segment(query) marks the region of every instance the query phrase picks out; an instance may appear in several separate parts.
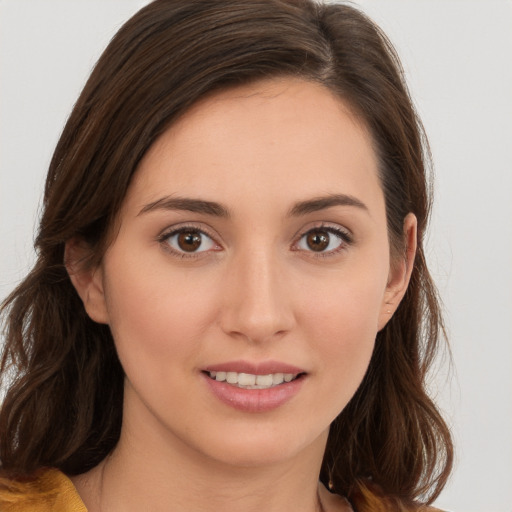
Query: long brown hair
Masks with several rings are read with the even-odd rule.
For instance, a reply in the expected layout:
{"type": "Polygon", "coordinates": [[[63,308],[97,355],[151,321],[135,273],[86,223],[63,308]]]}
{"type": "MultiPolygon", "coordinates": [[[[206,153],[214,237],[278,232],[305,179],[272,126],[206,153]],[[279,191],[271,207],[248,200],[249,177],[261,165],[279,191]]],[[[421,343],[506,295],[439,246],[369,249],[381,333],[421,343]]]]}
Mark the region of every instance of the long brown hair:
{"type": "Polygon", "coordinates": [[[395,511],[416,501],[431,502],[443,488],[452,465],[452,447],[449,430],[425,390],[425,378],[444,333],[436,292],[425,262],[423,240],[430,209],[429,156],[427,141],[407,90],[399,60],[385,35],[363,14],[351,6],[320,4],[310,0],[157,0],[141,10],[120,29],[99,60],[75,106],[58,143],[47,176],[42,217],[36,243],[38,258],[33,270],[2,305],[5,342],[0,371],[9,381],[0,417],[0,456],[2,475],[13,478],[27,476],[43,466],[56,467],[69,474],[79,474],[97,465],[116,445],[121,427],[124,376],[108,326],[97,324],[88,317],[63,265],[65,241],[78,237],[89,244],[91,257],[84,265],[97,265],[110,241],[108,236],[139,161],[158,137],[197,100],[216,90],[269,77],[292,76],[319,82],[345,100],[370,131],[379,162],[379,172],[386,203],[389,236],[393,258],[401,257],[404,249],[403,220],[410,211],[418,218],[418,249],[409,289],[394,316],[377,336],[375,350],[366,375],[356,395],[332,424],[320,478],[338,492],[352,497],[361,510],[369,509],[368,488],[387,497],[395,511]]]}

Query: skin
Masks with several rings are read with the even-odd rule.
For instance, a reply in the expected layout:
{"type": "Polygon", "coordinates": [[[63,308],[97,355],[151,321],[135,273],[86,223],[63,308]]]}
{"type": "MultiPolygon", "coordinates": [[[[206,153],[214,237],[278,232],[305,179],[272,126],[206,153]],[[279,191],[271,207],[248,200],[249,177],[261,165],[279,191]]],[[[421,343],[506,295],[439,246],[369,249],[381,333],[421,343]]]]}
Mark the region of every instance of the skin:
{"type": "Polygon", "coordinates": [[[112,454],[95,469],[72,479],[90,512],[103,511],[174,510],[312,511],[319,509],[319,499],[325,510],[345,510],[347,503],[318,487],[318,476],[330,424],[356,392],[368,366],[377,332],[387,323],[405,293],[414,257],[416,226],[413,214],[404,219],[404,234],[408,247],[404,261],[390,261],[384,198],[377,174],[377,163],[369,135],[344,103],[321,85],[294,79],[265,81],[216,93],[195,105],[152,146],[141,163],[119,214],[120,231],[98,267],[85,273],[72,266],[83,254],[83,245],[75,240],[67,245],[70,276],[92,319],[110,326],[126,376],[124,412],[121,440],[112,454]],[[267,412],[242,412],[220,401],[205,383],[204,367],[234,360],[257,362],[272,360],[294,365],[305,372],[300,390],[284,404],[267,412]],[[216,202],[229,212],[229,217],[155,206],[171,196],[216,202]],[[165,239],[170,230],[184,226],[205,232],[197,253],[180,252],[177,236],[165,239]],[[336,204],[313,211],[290,213],[298,203],[335,194],[347,196],[364,205],[336,204]],[[312,251],[305,235],[315,229],[331,241],[327,251],[312,251]],[[350,244],[326,229],[340,229],[351,236],[350,244]]]}

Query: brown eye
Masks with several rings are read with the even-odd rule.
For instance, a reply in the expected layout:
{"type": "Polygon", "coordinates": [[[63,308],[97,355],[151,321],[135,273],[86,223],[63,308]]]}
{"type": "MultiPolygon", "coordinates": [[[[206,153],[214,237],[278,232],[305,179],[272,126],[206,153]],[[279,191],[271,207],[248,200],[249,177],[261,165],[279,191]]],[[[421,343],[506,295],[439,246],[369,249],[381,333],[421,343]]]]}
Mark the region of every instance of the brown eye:
{"type": "Polygon", "coordinates": [[[197,250],[201,245],[202,241],[200,232],[194,231],[186,231],[180,233],[177,237],[177,243],[180,249],[186,252],[193,252],[197,250]]]}
{"type": "Polygon", "coordinates": [[[218,247],[212,238],[202,231],[198,229],[186,228],[182,228],[163,236],[161,240],[171,248],[175,252],[183,255],[185,254],[200,253],[212,250],[218,250],[218,247]]]}
{"type": "Polygon", "coordinates": [[[296,246],[299,249],[303,251],[316,253],[333,254],[351,244],[352,240],[350,235],[346,231],[336,227],[321,227],[313,228],[302,235],[296,246]]]}
{"type": "Polygon", "coordinates": [[[329,245],[330,240],[330,236],[328,232],[322,231],[310,231],[306,236],[306,243],[309,249],[316,252],[320,252],[325,250],[329,245]]]}

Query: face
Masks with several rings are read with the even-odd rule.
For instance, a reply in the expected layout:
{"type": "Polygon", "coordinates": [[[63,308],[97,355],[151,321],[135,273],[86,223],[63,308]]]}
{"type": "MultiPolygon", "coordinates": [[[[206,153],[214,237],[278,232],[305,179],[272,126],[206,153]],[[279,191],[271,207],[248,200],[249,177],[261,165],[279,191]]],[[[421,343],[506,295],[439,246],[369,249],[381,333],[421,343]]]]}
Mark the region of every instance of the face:
{"type": "Polygon", "coordinates": [[[120,230],[99,267],[78,287],[91,318],[109,324],[126,376],[124,428],[141,437],[161,440],[201,457],[245,466],[293,459],[313,449],[322,453],[330,423],[343,410],[362,380],[369,363],[376,335],[400,301],[407,278],[404,266],[390,264],[384,199],[369,135],[341,101],[320,85],[292,79],[262,82],[221,92],[200,102],[159,138],[141,162],[120,212],[120,230]]]}

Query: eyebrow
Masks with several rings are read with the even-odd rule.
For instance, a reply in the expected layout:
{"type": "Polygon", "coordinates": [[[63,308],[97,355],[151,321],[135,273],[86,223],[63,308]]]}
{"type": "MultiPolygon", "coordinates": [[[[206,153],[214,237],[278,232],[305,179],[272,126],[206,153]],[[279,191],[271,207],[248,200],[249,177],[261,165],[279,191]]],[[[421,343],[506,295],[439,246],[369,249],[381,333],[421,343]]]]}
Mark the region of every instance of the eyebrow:
{"type": "MultiPolygon", "coordinates": [[[[231,216],[229,210],[221,204],[211,201],[190,198],[165,196],[144,206],[141,210],[138,215],[157,210],[180,210],[209,215],[217,217],[228,218],[231,216]]],[[[352,196],[343,194],[331,194],[326,196],[318,197],[296,203],[289,211],[288,216],[296,217],[319,211],[336,206],[348,206],[355,207],[368,212],[367,206],[358,199],[352,196]]]]}
{"type": "Polygon", "coordinates": [[[166,196],[144,206],[141,210],[138,215],[157,210],[180,210],[226,218],[231,217],[228,209],[218,203],[210,201],[190,198],[166,196]]]}
{"type": "Polygon", "coordinates": [[[351,206],[369,212],[368,207],[361,201],[355,197],[343,194],[330,194],[330,195],[314,198],[310,200],[302,201],[295,204],[291,209],[288,215],[291,216],[300,216],[319,211],[336,206],[351,206]]]}

